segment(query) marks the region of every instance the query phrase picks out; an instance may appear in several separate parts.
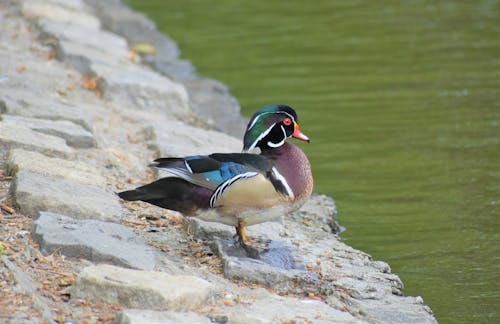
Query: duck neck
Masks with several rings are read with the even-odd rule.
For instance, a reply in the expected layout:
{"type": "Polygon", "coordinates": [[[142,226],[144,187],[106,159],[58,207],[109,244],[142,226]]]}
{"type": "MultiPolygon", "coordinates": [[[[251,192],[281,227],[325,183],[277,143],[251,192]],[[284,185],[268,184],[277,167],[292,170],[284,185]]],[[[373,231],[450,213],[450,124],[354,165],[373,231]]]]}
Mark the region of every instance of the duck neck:
{"type": "Polygon", "coordinates": [[[276,167],[280,173],[284,176],[293,192],[296,200],[305,200],[310,196],[313,184],[310,164],[305,154],[296,146],[287,142],[284,143],[284,144],[276,148],[267,148],[262,150],[262,154],[274,161],[276,167]]]}

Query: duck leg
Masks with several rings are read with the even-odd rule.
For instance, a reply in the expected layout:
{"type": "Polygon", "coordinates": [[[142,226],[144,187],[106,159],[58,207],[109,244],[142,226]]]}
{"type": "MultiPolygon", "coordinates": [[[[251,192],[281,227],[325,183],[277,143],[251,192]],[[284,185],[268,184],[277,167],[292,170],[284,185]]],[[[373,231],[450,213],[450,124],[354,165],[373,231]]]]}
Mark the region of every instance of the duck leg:
{"type": "Polygon", "coordinates": [[[240,243],[243,247],[247,247],[250,245],[246,236],[245,225],[243,221],[241,220],[239,220],[236,228],[236,232],[240,243]]]}
{"type": "Polygon", "coordinates": [[[258,249],[254,248],[251,243],[248,239],[246,235],[245,227],[245,223],[241,220],[239,220],[236,229],[237,234],[239,242],[241,246],[246,252],[247,254],[250,258],[259,259],[259,253],[258,249]]]}
{"type": "Polygon", "coordinates": [[[252,242],[247,238],[245,228],[245,223],[241,220],[239,220],[238,225],[236,228],[236,230],[239,242],[250,258],[259,259],[260,259],[259,252],[259,248],[263,248],[252,242]]]}

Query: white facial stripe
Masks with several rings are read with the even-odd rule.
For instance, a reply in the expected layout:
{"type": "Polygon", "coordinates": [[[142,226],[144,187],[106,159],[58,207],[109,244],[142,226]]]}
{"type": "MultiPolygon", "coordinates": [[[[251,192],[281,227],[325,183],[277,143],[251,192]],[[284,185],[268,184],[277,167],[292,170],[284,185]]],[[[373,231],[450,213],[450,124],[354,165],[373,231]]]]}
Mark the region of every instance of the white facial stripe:
{"type": "Polygon", "coordinates": [[[292,120],[293,121],[295,121],[294,117],[288,113],[284,111],[278,111],[276,112],[265,112],[258,115],[252,122],[248,128],[249,131],[254,125],[255,125],[257,121],[261,116],[266,114],[281,113],[288,115],[292,120]]]}
{"type": "Polygon", "coordinates": [[[248,151],[249,151],[255,148],[256,144],[263,138],[268,135],[268,134],[276,124],[277,123],[275,123],[271,125],[266,131],[259,135],[259,136],[249,148],[248,151]]]}
{"type": "Polygon", "coordinates": [[[283,145],[287,137],[286,134],[286,132],[283,126],[281,124],[281,128],[283,132],[283,137],[282,141],[281,141],[277,143],[273,143],[269,141],[267,142],[268,146],[275,148],[280,146],[283,145]]]}
{"type": "Polygon", "coordinates": [[[272,169],[273,175],[282,183],[286,190],[289,197],[290,196],[293,200],[294,196],[293,192],[291,189],[285,177],[281,174],[279,172],[274,166],[272,169]]]}

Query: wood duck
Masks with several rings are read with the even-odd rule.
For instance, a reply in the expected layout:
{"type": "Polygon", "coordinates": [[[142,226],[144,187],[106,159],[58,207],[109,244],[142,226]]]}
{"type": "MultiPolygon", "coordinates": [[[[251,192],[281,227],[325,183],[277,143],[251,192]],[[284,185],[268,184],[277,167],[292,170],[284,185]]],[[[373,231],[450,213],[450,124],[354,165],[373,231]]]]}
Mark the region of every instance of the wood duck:
{"type": "Polygon", "coordinates": [[[290,136],[309,143],[310,139],[299,131],[297,114],[291,107],[284,105],[273,105],[257,111],[249,121],[244,137],[243,153],[216,153],[206,156],[198,156],[159,158],[150,165],[166,172],[171,176],[162,178],[144,186],[117,194],[123,199],[131,201],[141,200],[160,207],[181,212],[185,215],[197,217],[203,220],[217,222],[236,227],[236,232],[243,247],[249,246],[244,226],[256,224],[277,219],[288,212],[298,209],[309,197],[312,191],[313,183],[310,164],[305,154],[297,147],[286,141],[290,136]],[[261,154],[248,153],[258,147],[261,154]]]}

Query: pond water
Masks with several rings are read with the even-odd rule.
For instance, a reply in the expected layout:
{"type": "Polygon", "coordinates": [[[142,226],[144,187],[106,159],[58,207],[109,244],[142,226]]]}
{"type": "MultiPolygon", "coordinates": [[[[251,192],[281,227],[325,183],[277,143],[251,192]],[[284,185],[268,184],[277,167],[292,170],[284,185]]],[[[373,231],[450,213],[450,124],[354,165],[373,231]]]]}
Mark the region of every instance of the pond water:
{"type": "Polygon", "coordinates": [[[405,295],[422,295],[440,322],[500,322],[500,211],[500,2],[491,0],[475,1],[430,0],[400,1],[272,1],[132,0],[131,5],[151,17],[159,27],[179,44],[183,57],[192,61],[200,74],[220,80],[229,86],[247,117],[259,108],[274,103],[287,103],[298,110],[302,131],[312,139],[311,144],[298,143],[306,152],[312,162],[316,192],[332,195],[337,202],[340,223],[347,229],[341,236],[345,242],[389,263],[405,284],[405,295]]]}

